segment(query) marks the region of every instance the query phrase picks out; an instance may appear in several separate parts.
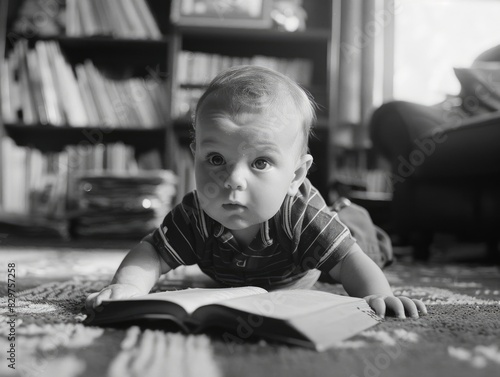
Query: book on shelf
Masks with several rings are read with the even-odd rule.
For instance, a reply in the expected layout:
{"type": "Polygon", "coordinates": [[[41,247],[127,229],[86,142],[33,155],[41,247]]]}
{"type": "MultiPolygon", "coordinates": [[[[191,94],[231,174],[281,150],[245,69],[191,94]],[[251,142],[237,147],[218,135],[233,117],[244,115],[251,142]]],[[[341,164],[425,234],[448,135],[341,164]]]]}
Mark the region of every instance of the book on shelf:
{"type": "MultiPolygon", "coordinates": [[[[45,110],[47,115],[48,123],[56,126],[63,125],[66,121],[65,117],[62,110],[58,96],[55,79],[53,75],[54,73],[51,67],[53,65],[51,61],[44,42],[37,42],[34,48],[38,59],[38,63],[40,70],[42,89],[44,96],[46,109],[45,110]]],[[[30,124],[24,119],[20,119],[21,122],[30,124]]]]}
{"type": "Polygon", "coordinates": [[[162,38],[161,32],[150,8],[146,0],[87,0],[83,1],[73,0],[66,0],[65,22],[67,35],[79,37],[86,36],[111,36],[119,38],[144,39],[151,39],[158,40],[162,38]]]}
{"type": "Polygon", "coordinates": [[[1,115],[4,122],[9,123],[15,122],[17,118],[17,114],[15,112],[17,105],[14,103],[15,99],[20,97],[16,92],[15,83],[11,80],[12,78],[10,62],[6,60],[4,61],[0,61],[0,78],[1,76],[0,85],[1,111],[1,115]]]}
{"type": "Polygon", "coordinates": [[[36,110],[35,99],[33,95],[34,92],[31,87],[31,81],[29,76],[27,60],[26,54],[28,49],[27,40],[20,40],[15,47],[15,52],[17,52],[17,63],[18,61],[17,72],[18,83],[20,90],[21,101],[20,99],[21,108],[20,109],[27,123],[34,123],[38,121],[38,117],[36,110]]]}
{"type": "Polygon", "coordinates": [[[305,87],[310,87],[312,82],[313,70],[313,60],[302,58],[281,58],[261,55],[257,55],[250,57],[238,57],[187,51],[180,51],[178,55],[176,82],[179,86],[174,93],[173,117],[178,118],[186,118],[191,114],[208,83],[220,72],[232,66],[243,65],[256,65],[270,68],[284,74],[305,87]]]}
{"type": "Polygon", "coordinates": [[[104,300],[101,306],[88,312],[86,324],[104,326],[108,325],[162,324],[166,327],[172,324],[187,333],[198,333],[211,328],[218,328],[224,330],[223,339],[232,343],[241,342],[250,337],[259,337],[323,351],[356,334],[379,323],[380,320],[368,305],[364,299],[345,296],[314,290],[281,290],[269,292],[259,287],[248,286],[235,288],[196,288],[147,294],[127,299],[104,300]]]}
{"type": "Polygon", "coordinates": [[[46,102],[44,92],[43,93],[42,75],[36,54],[36,50],[28,50],[26,56],[28,65],[28,69],[30,82],[30,86],[33,92],[36,110],[35,112],[38,114],[38,120],[40,124],[48,124],[48,118],[46,108],[46,102]]]}
{"type": "Polygon", "coordinates": [[[20,39],[9,53],[1,68],[2,78],[0,82],[2,97],[7,99],[2,102],[1,110],[4,121],[8,123],[39,124],[58,126],[68,125],[77,127],[90,126],[98,127],[143,128],[160,128],[170,121],[164,104],[168,103],[168,97],[162,81],[149,82],[147,78],[139,77],[132,77],[121,80],[110,79],[89,60],[72,67],[65,58],[58,43],[54,41],[36,41],[33,49],[29,49],[27,40],[20,39]]]}
{"type": "Polygon", "coordinates": [[[28,209],[28,197],[26,192],[23,188],[27,186],[27,173],[25,168],[28,157],[25,149],[22,149],[16,146],[12,139],[4,136],[1,140],[2,146],[0,160],[2,163],[2,172],[4,179],[1,180],[2,190],[2,203],[1,207],[4,212],[15,213],[26,213],[28,209]]]}
{"type": "Polygon", "coordinates": [[[11,234],[20,234],[26,237],[33,236],[39,237],[52,236],[67,238],[69,234],[68,224],[64,215],[65,203],[66,178],[64,164],[59,171],[59,163],[64,163],[64,157],[44,156],[38,150],[19,147],[8,137],[4,137],[1,141],[2,145],[0,149],[2,153],[0,160],[2,164],[2,173],[5,178],[1,180],[2,198],[0,202],[0,227],[5,231],[11,234]]]}
{"type": "Polygon", "coordinates": [[[85,108],[76,78],[71,67],[67,61],[66,61],[58,44],[53,42],[54,43],[44,43],[48,53],[52,58],[51,68],[53,69],[53,77],[57,79],[57,96],[68,123],[74,126],[85,126],[89,124],[87,112],[89,111],[85,108]]]}
{"type": "Polygon", "coordinates": [[[281,58],[261,55],[257,55],[250,57],[238,57],[187,51],[180,51],[178,58],[178,69],[177,80],[181,84],[205,85],[220,72],[232,66],[243,65],[257,65],[273,69],[286,75],[298,83],[307,87],[311,85],[313,70],[313,61],[305,58],[281,58]]]}

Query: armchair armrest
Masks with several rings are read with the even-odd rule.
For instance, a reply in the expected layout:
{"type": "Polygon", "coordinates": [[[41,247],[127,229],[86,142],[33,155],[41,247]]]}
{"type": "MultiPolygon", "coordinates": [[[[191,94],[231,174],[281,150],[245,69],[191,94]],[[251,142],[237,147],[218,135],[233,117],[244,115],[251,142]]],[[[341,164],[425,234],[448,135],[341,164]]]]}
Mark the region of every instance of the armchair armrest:
{"type": "Polygon", "coordinates": [[[373,113],[370,128],[371,136],[375,148],[391,162],[395,174],[404,164],[407,171],[411,171],[411,175],[415,177],[472,177],[500,175],[500,112],[496,112],[478,115],[467,118],[456,116],[452,113],[438,107],[425,106],[401,101],[394,101],[383,105],[373,113]]]}
{"type": "Polygon", "coordinates": [[[440,130],[434,130],[432,134],[423,135],[421,139],[440,140],[439,145],[435,145],[435,150],[428,155],[418,171],[419,175],[447,177],[488,177],[492,179],[495,175],[500,177],[500,111],[478,115],[443,125],[440,130]]]}
{"type": "Polygon", "coordinates": [[[369,127],[371,139],[375,148],[385,157],[391,161],[402,155],[408,155],[414,147],[414,140],[419,138],[423,135],[431,135],[435,132],[441,130],[440,126],[444,124],[448,116],[448,112],[437,107],[428,106],[402,101],[391,101],[380,106],[372,115],[369,127]]]}

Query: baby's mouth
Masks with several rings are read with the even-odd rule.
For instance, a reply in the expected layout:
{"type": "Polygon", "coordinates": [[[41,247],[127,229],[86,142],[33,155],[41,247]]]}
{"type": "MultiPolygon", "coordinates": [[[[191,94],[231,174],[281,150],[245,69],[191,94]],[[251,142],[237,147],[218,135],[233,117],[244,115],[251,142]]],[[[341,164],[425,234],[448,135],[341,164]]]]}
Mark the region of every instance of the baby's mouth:
{"type": "Polygon", "coordinates": [[[223,208],[227,210],[231,210],[246,209],[247,207],[239,203],[235,202],[233,203],[224,203],[222,206],[223,208]]]}

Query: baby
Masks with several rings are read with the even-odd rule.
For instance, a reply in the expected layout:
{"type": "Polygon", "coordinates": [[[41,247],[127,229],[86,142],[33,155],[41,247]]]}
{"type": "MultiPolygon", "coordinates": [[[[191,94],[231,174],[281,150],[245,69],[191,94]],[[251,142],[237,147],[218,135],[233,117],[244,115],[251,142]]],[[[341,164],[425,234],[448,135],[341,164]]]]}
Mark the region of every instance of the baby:
{"type": "Polygon", "coordinates": [[[196,190],[186,195],[181,203],[168,213],[160,227],[131,249],[119,267],[110,285],[87,298],[87,308],[96,308],[105,299],[117,299],[147,294],[161,275],[181,265],[198,265],[202,271],[223,286],[255,285],[270,289],[311,288],[323,271],[342,284],[349,295],[364,298],[379,316],[385,316],[386,312],[401,318],[408,316],[414,318],[426,313],[425,305],[419,300],[394,296],[383,272],[359,247],[335,212],[329,209],[320,195],[306,177],[312,159],[307,146],[311,126],[315,119],[315,104],[301,87],[285,76],[269,69],[253,66],[238,66],[222,72],[211,83],[199,101],[194,116],[195,138],[191,146],[195,163],[196,190]]]}

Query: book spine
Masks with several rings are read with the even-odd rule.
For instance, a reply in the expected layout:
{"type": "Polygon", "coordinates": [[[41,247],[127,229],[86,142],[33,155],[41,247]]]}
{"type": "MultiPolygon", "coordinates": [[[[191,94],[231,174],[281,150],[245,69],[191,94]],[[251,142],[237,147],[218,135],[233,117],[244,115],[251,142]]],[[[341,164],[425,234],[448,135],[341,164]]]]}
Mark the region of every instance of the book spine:
{"type": "Polygon", "coordinates": [[[89,7],[91,11],[93,22],[95,26],[95,34],[100,35],[105,35],[106,31],[105,20],[103,17],[104,16],[100,11],[100,9],[98,5],[99,2],[102,2],[102,0],[87,0],[89,3],[89,7]]]}
{"type": "Polygon", "coordinates": [[[3,210],[7,213],[27,214],[28,204],[26,200],[26,160],[27,156],[25,148],[19,147],[15,144],[13,140],[7,137],[1,138],[2,146],[2,154],[1,158],[3,175],[8,178],[2,180],[3,210]]]}
{"type": "Polygon", "coordinates": [[[152,128],[155,124],[153,116],[145,103],[146,97],[145,88],[141,86],[140,79],[136,78],[131,79],[126,81],[123,85],[127,88],[126,90],[132,100],[131,100],[134,108],[139,119],[139,123],[145,128],[152,128]]]}
{"type": "Polygon", "coordinates": [[[112,21],[113,28],[112,29],[113,36],[122,38],[125,37],[130,37],[130,30],[131,26],[130,26],[128,21],[123,13],[122,5],[119,0],[108,0],[108,4],[111,12],[107,13],[110,14],[112,21]]]}
{"type": "Polygon", "coordinates": [[[65,110],[66,116],[70,125],[75,126],[85,126],[89,124],[87,115],[73,71],[71,67],[64,58],[58,44],[54,43],[49,45],[53,58],[61,79],[60,82],[60,91],[61,101],[65,110]]]}
{"type": "Polygon", "coordinates": [[[131,82],[132,78],[116,82],[115,83],[120,99],[123,106],[126,106],[127,113],[129,118],[128,125],[131,127],[139,127],[146,128],[145,122],[141,116],[140,110],[143,106],[140,100],[134,97],[134,93],[130,89],[129,83],[131,82]]]}
{"type": "Polygon", "coordinates": [[[89,85],[86,75],[84,67],[78,64],[75,69],[77,80],[78,89],[80,93],[87,115],[89,124],[95,126],[100,125],[100,120],[98,110],[94,101],[89,85]]]}
{"type": "Polygon", "coordinates": [[[169,101],[167,92],[164,85],[157,85],[149,90],[150,98],[151,96],[151,101],[156,110],[157,116],[157,121],[156,125],[165,126],[168,122],[169,115],[167,112],[165,104],[169,101]]]}
{"type": "Polygon", "coordinates": [[[118,122],[114,113],[111,102],[107,93],[103,79],[90,61],[86,61],[84,65],[90,85],[94,98],[95,103],[98,104],[100,114],[102,114],[101,122],[103,126],[114,127],[118,122]]]}
{"type": "Polygon", "coordinates": [[[144,0],[134,0],[133,3],[136,9],[137,14],[141,17],[142,23],[146,29],[148,33],[149,38],[158,40],[162,38],[162,36],[157,24],[148,6],[144,0]]]}
{"type": "Polygon", "coordinates": [[[44,97],[46,100],[46,110],[48,122],[52,125],[62,125],[63,121],[63,116],[61,113],[57,96],[56,87],[53,77],[47,52],[45,48],[44,42],[38,41],[35,45],[35,50],[37,54],[41,75],[44,97]]]}
{"type": "Polygon", "coordinates": [[[79,35],[79,20],[80,18],[78,10],[77,0],[66,0],[66,6],[65,23],[66,35],[73,37],[79,35]]]}
{"type": "Polygon", "coordinates": [[[21,93],[21,103],[24,123],[29,124],[36,124],[39,120],[35,105],[35,100],[33,96],[33,89],[30,83],[27,61],[27,50],[28,52],[27,40],[20,40],[16,46],[18,50],[18,59],[19,81],[21,93]]]}
{"type": "Polygon", "coordinates": [[[78,11],[80,14],[80,18],[82,22],[82,34],[79,35],[92,36],[98,34],[98,28],[94,18],[92,10],[90,1],[86,0],[82,1],[77,1],[78,11]]]}
{"type": "Polygon", "coordinates": [[[11,104],[13,113],[16,121],[22,120],[22,109],[21,100],[22,102],[20,86],[18,79],[19,75],[18,69],[19,61],[17,54],[17,50],[13,49],[9,57],[9,66],[8,64],[10,81],[11,100],[11,104]]]}
{"type": "Polygon", "coordinates": [[[93,0],[93,4],[96,10],[99,15],[99,19],[101,23],[101,33],[107,36],[112,35],[112,18],[110,14],[113,10],[111,9],[108,1],[98,0],[93,0]]]}
{"type": "Polygon", "coordinates": [[[122,7],[123,13],[126,17],[130,26],[131,26],[130,31],[132,37],[137,38],[148,38],[148,31],[145,26],[138,13],[133,3],[138,0],[122,0],[122,7]]]}
{"type": "Polygon", "coordinates": [[[10,61],[7,59],[1,63],[0,68],[0,85],[1,95],[0,93],[1,102],[2,118],[5,123],[13,123],[16,121],[16,117],[12,102],[14,95],[12,88],[13,85],[9,67],[10,61]]]}
{"type": "Polygon", "coordinates": [[[105,89],[110,101],[112,109],[115,115],[116,122],[115,125],[126,129],[129,125],[129,119],[127,115],[127,105],[122,103],[117,89],[116,88],[114,81],[110,80],[105,80],[104,83],[105,89]]]}
{"type": "Polygon", "coordinates": [[[41,79],[41,73],[39,67],[37,56],[35,51],[29,50],[27,53],[27,60],[29,72],[29,76],[31,83],[35,100],[35,104],[38,115],[39,121],[42,124],[48,124],[48,119],[46,109],[46,102],[43,91],[41,79]]]}
{"type": "Polygon", "coordinates": [[[44,42],[42,45],[46,53],[47,59],[49,62],[49,68],[54,83],[55,95],[56,101],[60,110],[62,116],[62,120],[61,124],[67,124],[70,118],[69,112],[71,112],[67,105],[66,100],[67,93],[66,92],[65,80],[60,73],[61,66],[60,61],[60,57],[57,52],[55,48],[54,48],[57,42],[50,41],[48,42],[44,42]]]}

